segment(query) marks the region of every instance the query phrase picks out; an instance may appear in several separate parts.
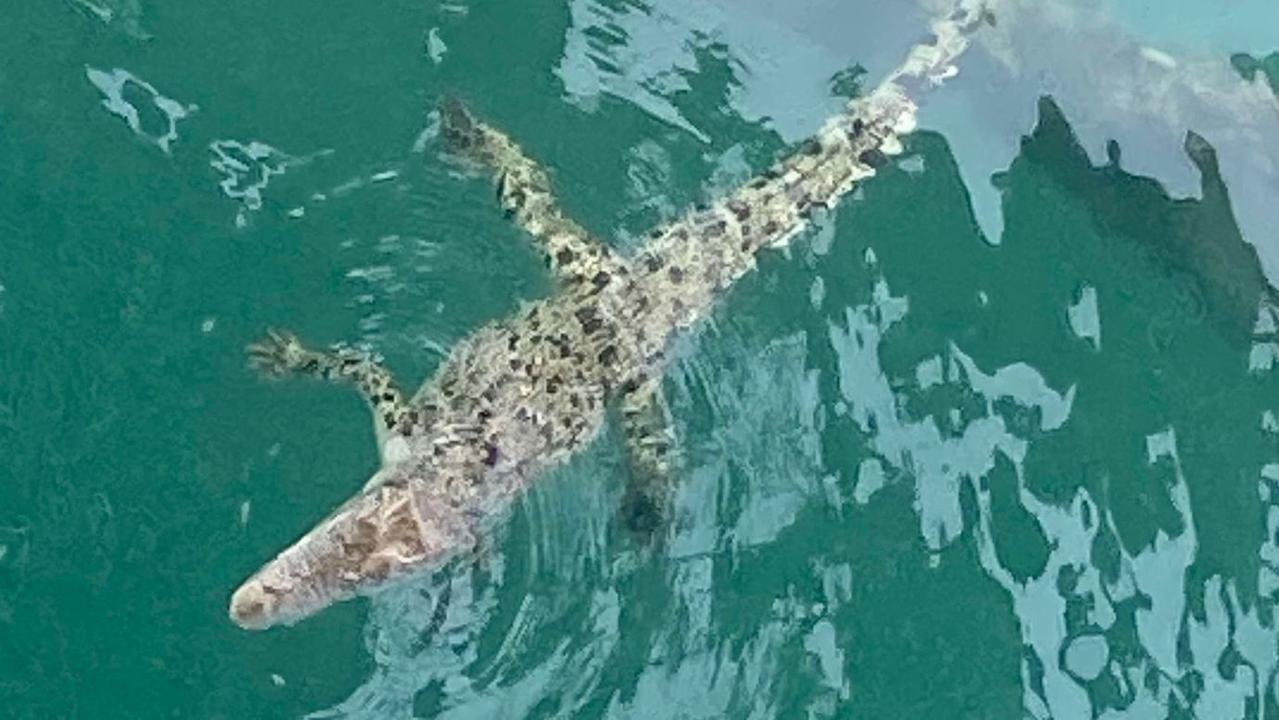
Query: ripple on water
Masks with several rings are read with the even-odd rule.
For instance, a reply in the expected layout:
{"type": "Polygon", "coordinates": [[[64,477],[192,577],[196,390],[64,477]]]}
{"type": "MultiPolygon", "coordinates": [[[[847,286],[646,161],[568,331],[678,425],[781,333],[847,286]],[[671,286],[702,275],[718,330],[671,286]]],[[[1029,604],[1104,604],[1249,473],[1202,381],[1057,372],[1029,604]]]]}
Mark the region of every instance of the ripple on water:
{"type": "Polygon", "coordinates": [[[71,6],[95,18],[108,27],[117,27],[136,40],[150,40],[153,36],[140,25],[142,14],[140,0],[68,0],[71,6]]]}
{"type": "MultiPolygon", "coordinates": [[[[316,158],[331,154],[332,150],[323,150],[304,157],[295,157],[259,140],[242,141],[231,139],[220,139],[210,143],[210,166],[222,176],[218,186],[226,196],[241,203],[235,219],[237,227],[246,227],[250,213],[260,210],[263,204],[263,193],[273,177],[284,174],[289,168],[304,165],[316,158]]],[[[299,219],[305,212],[304,208],[294,208],[289,215],[299,219]]]]}
{"type": "MultiPolygon", "coordinates": [[[[735,618],[733,637],[725,638],[716,562],[748,563],[748,550],[776,543],[808,503],[844,504],[823,479],[819,447],[825,409],[802,332],[753,349],[727,330],[712,328],[696,341],[698,355],[675,365],[668,383],[677,417],[710,416],[710,429],[681,427],[691,460],[678,496],[679,518],[666,558],[641,564],[609,534],[618,488],[600,479],[618,476],[608,439],[555,477],[534,487],[478,565],[463,563],[374,597],[367,632],[377,671],[344,702],[317,716],[379,717],[414,713],[450,718],[526,715],[535,709],[572,715],[593,697],[604,699],[606,717],[779,716],[780,686],[798,676],[790,650],[806,652],[821,689],[808,697],[810,716],[836,716],[857,680],[845,678],[847,654],[828,612],[851,597],[854,569],[841,557],[812,558],[824,602],[778,596],[760,617],[735,618]],[[623,621],[647,602],[657,602],[664,619],[651,630],[623,621]],[[605,668],[635,669],[616,690],[605,668]]],[[[1181,521],[1176,531],[1160,530],[1145,548],[1118,547],[1117,573],[1102,573],[1097,541],[1119,536],[1107,498],[1082,489],[1063,503],[1049,503],[1030,490],[1025,459],[1033,444],[1071,426],[1076,385],[1051,386],[1038,368],[1019,362],[989,369],[954,342],[939,342],[925,359],[891,382],[881,360],[881,343],[912,310],[882,276],[871,287],[871,299],[826,328],[840,395],[833,412],[850,416],[873,452],[857,469],[852,501],[869,507],[891,483],[911,483],[921,541],[937,558],[967,530],[975,540],[981,570],[1008,595],[1024,647],[1020,668],[1027,716],[1131,718],[1162,715],[1173,699],[1205,716],[1237,717],[1271,685],[1275,670],[1275,621],[1220,575],[1202,581],[1203,614],[1186,609],[1187,578],[1199,545],[1174,430],[1151,428],[1144,445],[1150,476],[1125,481],[1157,483],[1181,521]],[[998,535],[988,483],[997,464],[1011,468],[1013,495],[1047,548],[1042,566],[1028,573],[1011,569],[998,551],[1025,538],[998,535]],[[976,413],[946,406],[935,416],[913,417],[902,396],[950,389],[975,402],[976,413]],[[1192,698],[1182,687],[1190,676],[1203,679],[1205,688],[1192,698]],[[960,495],[968,490],[976,500],[975,513],[961,513],[960,495]],[[1230,651],[1243,658],[1238,671],[1222,669],[1230,651]],[[1103,682],[1119,694],[1092,693],[1103,682]]],[[[571,95],[617,94],[695,135],[706,137],[668,99],[696,58],[681,40],[689,24],[659,10],[650,18],[576,1],[561,76],[571,95]]],[[[1279,462],[1258,479],[1268,530],[1258,549],[1260,587],[1278,588],[1279,462]]],[[[1101,349],[1096,290],[1084,286],[1066,309],[1071,332],[1101,349]]],[[[631,181],[637,196],[660,182],[661,154],[640,144],[631,181]]],[[[1164,56],[1136,50],[1142,76],[1181,83],[1164,56]]],[[[352,280],[390,289],[396,281],[363,264],[352,280]]],[[[1262,426],[1279,427],[1272,412],[1262,426]]],[[[926,170],[908,161],[907,172],[926,170]]]]}
{"type": "MultiPolygon", "coordinates": [[[[822,497],[817,479],[817,403],[814,374],[804,369],[805,339],[802,334],[769,343],[763,352],[747,352],[736,335],[716,333],[701,340],[697,356],[679,364],[668,383],[676,416],[714,409],[716,429],[689,439],[687,477],[678,490],[678,517],[666,559],[648,558],[616,531],[615,519],[621,488],[617,440],[611,433],[561,471],[532,488],[476,564],[464,563],[374,597],[367,633],[378,671],[342,704],[314,716],[373,717],[410,713],[415,704],[427,703],[442,718],[519,717],[535,706],[555,708],[570,716],[591,703],[606,702],[608,718],[721,717],[738,707],[771,708],[784,646],[813,654],[815,683],[824,689],[813,699],[816,717],[828,717],[837,697],[849,693],[832,627],[822,626],[821,610],[798,598],[778,600],[738,644],[725,645],[714,630],[724,619],[714,604],[716,555],[725,548],[771,543],[809,499],[822,497]],[[625,613],[653,612],[660,606],[668,619],[651,630],[624,629],[620,622],[625,613]],[[634,698],[606,671],[617,662],[636,668],[634,698]],[[431,624],[446,588],[449,599],[441,621],[431,624]],[[588,624],[587,632],[564,632],[565,622],[588,624]],[[725,361],[745,354],[757,358],[746,365],[725,361]],[[650,584],[637,598],[634,583],[650,584]]],[[[831,572],[832,592],[848,594],[848,567],[831,572]]]]}
{"type": "MultiPolygon", "coordinates": [[[[1027,653],[1022,662],[1025,709],[1032,718],[1086,717],[1131,718],[1161,715],[1174,702],[1205,717],[1239,717],[1273,685],[1279,629],[1255,601],[1241,601],[1236,582],[1214,575],[1193,590],[1205,598],[1202,617],[1187,610],[1188,571],[1195,562],[1198,544],[1189,490],[1172,427],[1145,437],[1146,460],[1153,477],[1122,481],[1152,482],[1157,475],[1179,520],[1176,531],[1158,530],[1151,545],[1131,551],[1118,541],[1119,569],[1112,575],[1099,571],[1099,536],[1120,537],[1113,513],[1081,488],[1065,507],[1043,501],[1028,488],[1024,460],[1032,444],[1070,423],[1074,392],[1057,393],[1027,364],[1014,364],[987,374],[953,344],[946,362],[961,372],[946,372],[945,383],[959,383],[986,405],[985,416],[969,419],[955,438],[941,438],[932,418],[914,419],[892,391],[879,361],[879,343],[909,309],[903,298],[888,314],[875,306],[893,297],[884,291],[871,304],[848,310],[845,328],[831,326],[831,339],[839,358],[841,386],[847,410],[869,436],[872,449],[884,460],[863,461],[855,496],[860,503],[884,485],[882,462],[890,463],[900,477],[913,477],[922,535],[929,546],[938,549],[955,539],[964,522],[958,511],[960,487],[968,483],[978,503],[974,529],[982,569],[1010,595],[1027,653]],[[1006,567],[997,548],[1025,540],[996,534],[989,486],[982,481],[999,455],[1013,463],[1018,501],[1033,519],[1049,550],[1044,566],[1027,578],[1006,567]],[[1008,408],[992,402],[1001,396],[1024,408],[1036,408],[1041,421],[1037,432],[1007,416],[1008,408]],[[1189,696],[1181,681],[1192,674],[1203,680],[1202,690],[1189,696]],[[1091,692],[1097,682],[1118,685],[1121,694],[1091,692]],[[1135,630],[1136,652],[1110,653],[1114,642],[1129,648],[1135,630]],[[1226,657],[1237,650],[1241,669],[1229,669],[1226,657]]],[[[1267,531],[1261,540],[1258,585],[1265,593],[1279,588],[1279,536],[1279,498],[1276,465],[1263,468],[1258,491],[1267,512],[1267,531]]],[[[915,377],[920,392],[938,385],[931,368],[915,377]]],[[[1263,417],[1261,425],[1273,424],[1273,414],[1263,417]]]]}

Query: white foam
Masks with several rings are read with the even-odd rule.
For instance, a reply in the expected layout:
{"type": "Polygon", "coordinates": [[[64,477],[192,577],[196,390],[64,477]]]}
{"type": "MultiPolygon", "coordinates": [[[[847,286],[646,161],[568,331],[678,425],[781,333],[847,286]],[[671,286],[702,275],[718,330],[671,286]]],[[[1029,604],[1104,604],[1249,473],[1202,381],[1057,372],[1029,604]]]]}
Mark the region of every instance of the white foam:
{"type": "Polygon", "coordinates": [[[213,154],[209,164],[225,178],[218,184],[228,197],[240,200],[248,210],[259,210],[262,205],[262,192],[268,184],[272,176],[283,174],[293,158],[269,145],[256,140],[246,143],[236,140],[217,140],[210,144],[210,150],[213,154]]]}
{"type": "Polygon", "coordinates": [[[926,170],[926,161],[924,156],[916,154],[908,156],[898,161],[898,167],[909,175],[920,175],[926,170]]]}
{"type": "Polygon", "coordinates": [[[875,458],[865,458],[859,465],[854,493],[854,501],[861,505],[867,504],[877,492],[885,486],[886,479],[883,467],[879,460],[875,458]]]}
{"type": "Polygon", "coordinates": [[[1153,464],[1164,457],[1176,458],[1176,437],[1175,432],[1171,427],[1163,431],[1146,436],[1147,459],[1149,464],[1153,464]]]}
{"type": "Polygon", "coordinates": [[[826,686],[838,692],[841,699],[847,699],[851,694],[851,688],[844,676],[845,657],[843,651],[838,647],[835,627],[828,619],[821,619],[813,625],[812,629],[804,639],[804,649],[817,659],[821,671],[822,679],[826,686]]]}
{"type": "Polygon", "coordinates": [[[1086,285],[1081,288],[1076,302],[1068,306],[1068,317],[1071,328],[1076,336],[1089,342],[1095,350],[1101,350],[1101,327],[1096,288],[1086,285]]]}
{"type": "Polygon", "coordinates": [[[815,256],[824,256],[828,254],[834,242],[836,227],[835,216],[838,211],[837,208],[830,211],[819,210],[813,214],[812,227],[809,236],[809,246],[815,256]]]}
{"type": "Polygon", "coordinates": [[[1258,309],[1258,315],[1254,325],[1253,332],[1254,335],[1269,335],[1279,332],[1279,322],[1277,322],[1277,316],[1279,316],[1279,308],[1276,308],[1267,301],[1263,299],[1259,304],[1258,309]]]}
{"type": "Polygon", "coordinates": [[[1090,634],[1077,637],[1070,641],[1066,647],[1064,660],[1067,668],[1075,675],[1086,681],[1096,680],[1104,669],[1109,659],[1109,647],[1104,635],[1090,634]]]}
{"type": "Polygon", "coordinates": [[[1273,342],[1253,342],[1249,353],[1248,366],[1249,371],[1255,374],[1261,374],[1269,371],[1274,367],[1276,359],[1279,358],[1279,343],[1273,342]]]}
{"type": "Polygon", "coordinates": [[[1026,363],[1016,363],[999,368],[992,374],[988,375],[982,372],[971,358],[952,343],[951,356],[965,371],[973,390],[986,397],[989,412],[993,412],[993,400],[1007,398],[1026,408],[1037,408],[1041,414],[1040,426],[1043,431],[1056,430],[1063,426],[1070,415],[1076,390],[1073,384],[1062,394],[1051,389],[1041,374],[1026,363]]]}
{"type": "MultiPolygon", "coordinates": [[[[242,141],[231,139],[220,139],[210,143],[210,166],[223,177],[218,185],[226,196],[239,202],[236,219],[237,228],[247,226],[249,214],[260,210],[263,204],[263,194],[273,178],[283,174],[290,168],[307,164],[316,158],[331,154],[332,150],[323,150],[304,157],[295,157],[259,140],[242,141]]],[[[302,217],[298,207],[288,212],[291,217],[302,217]]]]}
{"type": "Polygon", "coordinates": [[[116,68],[109,72],[86,66],[86,75],[89,81],[103,93],[102,105],[110,112],[122,118],[134,133],[160,148],[166,154],[170,153],[171,144],[178,139],[177,123],[199,109],[193,104],[184,104],[163,95],[153,86],[124,69],[116,68]],[[124,98],[125,87],[131,84],[144,91],[149,97],[153,107],[165,116],[167,127],[159,130],[143,128],[139,109],[124,98]]]}
{"type": "Polygon", "coordinates": [[[426,52],[428,56],[434,64],[439,65],[442,61],[448,49],[448,48],[440,36],[439,27],[433,27],[429,30],[426,42],[426,52]]]}
{"type": "Polygon", "coordinates": [[[944,379],[942,358],[938,355],[934,355],[922,361],[915,368],[916,382],[920,389],[926,390],[934,386],[942,384],[944,379]]]}
{"type": "Polygon", "coordinates": [[[128,35],[137,40],[150,40],[153,36],[141,27],[140,20],[142,13],[139,0],[100,0],[96,2],[89,0],[69,0],[70,4],[88,13],[106,26],[119,27],[128,35]]]}
{"type": "Polygon", "coordinates": [[[438,110],[432,110],[427,114],[426,123],[423,128],[415,139],[411,147],[411,152],[416,153],[420,153],[424,152],[428,144],[438,136],[440,125],[440,116],[438,110]]]}
{"type": "Polygon", "coordinates": [[[105,24],[109,24],[114,18],[114,11],[110,8],[99,5],[88,0],[71,0],[72,3],[88,11],[105,24]]]}
{"type": "Polygon", "coordinates": [[[815,276],[811,284],[809,296],[811,306],[815,309],[820,309],[824,300],[826,292],[824,280],[821,276],[815,276]]]}
{"type": "Polygon", "coordinates": [[[1169,70],[1175,70],[1178,64],[1175,58],[1169,54],[1158,49],[1146,46],[1139,47],[1139,53],[1143,59],[1161,66],[1169,70]]]}

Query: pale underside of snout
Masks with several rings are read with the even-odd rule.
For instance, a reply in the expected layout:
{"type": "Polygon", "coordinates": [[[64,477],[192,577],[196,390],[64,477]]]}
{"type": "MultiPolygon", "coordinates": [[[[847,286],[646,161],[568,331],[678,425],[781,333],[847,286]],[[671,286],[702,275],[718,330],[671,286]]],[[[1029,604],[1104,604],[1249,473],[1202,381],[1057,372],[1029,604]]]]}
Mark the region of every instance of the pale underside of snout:
{"type": "Polygon", "coordinates": [[[232,620],[245,629],[263,629],[277,625],[295,623],[335,603],[369,593],[401,577],[436,566],[454,553],[466,531],[436,518],[424,519],[415,497],[413,483],[374,486],[357,495],[245,581],[232,595],[229,611],[232,620]]]}

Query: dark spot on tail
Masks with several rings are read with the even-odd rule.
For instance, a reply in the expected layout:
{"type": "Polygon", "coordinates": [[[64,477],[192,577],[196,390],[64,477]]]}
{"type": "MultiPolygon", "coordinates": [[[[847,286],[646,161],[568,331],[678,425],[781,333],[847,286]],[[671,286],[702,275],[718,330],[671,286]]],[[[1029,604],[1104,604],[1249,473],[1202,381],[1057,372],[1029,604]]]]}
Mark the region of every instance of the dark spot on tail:
{"type": "Polygon", "coordinates": [[[872,168],[878,169],[887,164],[888,160],[886,155],[878,149],[872,148],[861,152],[858,156],[859,161],[872,168]]]}

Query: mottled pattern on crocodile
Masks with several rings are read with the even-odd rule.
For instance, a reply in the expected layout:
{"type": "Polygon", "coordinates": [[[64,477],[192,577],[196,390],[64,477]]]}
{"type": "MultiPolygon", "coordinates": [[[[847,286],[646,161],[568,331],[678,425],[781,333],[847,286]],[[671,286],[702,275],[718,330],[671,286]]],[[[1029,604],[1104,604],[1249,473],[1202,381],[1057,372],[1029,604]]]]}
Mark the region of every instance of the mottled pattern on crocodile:
{"type": "Polygon", "coordinates": [[[592,438],[604,421],[604,400],[617,391],[633,388],[662,371],[665,350],[673,334],[706,314],[722,291],[753,267],[755,254],[763,247],[784,242],[804,228],[816,206],[828,206],[899,148],[891,122],[912,109],[900,98],[871,107],[866,120],[857,115],[828,123],[815,139],[741,190],[656,234],[641,252],[629,262],[604,254],[612,270],[603,282],[570,281],[557,296],[528,305],[512,319],[483,328],[456,348],[434,381],[418,396],[446,404],[442,417],[452,419],[449,432],[427,433],[436,458],[444,447],[473,446],[462,474],[521,469],[512,479],[520,481],[571,454],[592,438]]]}
{"type": "Polygon", "coordinates": [[[753,267],[759,250],[784,243],[804,228],[816,208],[828,207],[902,149],[897,136],[913,129],[915,108],[898,81],[923,89],[954,73],[949,61],[967,45],[962,36],[984,16],[977,0],[961,0],[955,16],[935,26],[937,45],[920,47],[872,95],[855,101],[794,152],[743,187],[657,231],[635,256],[623,259],[562,213],[552,195],[549,176],[507,136],[475,119],[457,102],[442,106],[442,137],[460,154],[493,174],[499,203],[540,247],[559,287],[551,297],[524,305],[513,317],[483,327],[458,344],[434,376],[406,403],[387,372],[371,360],[307,350],[292,340],[263,344],[262,363],[269,369],[351,380],[360,388],[377,415],[384,465],[361,493],[246,582],[232,598],[232,618],[253,628],[304,616],[356,592],[370,590],[399,575],[431,567],[473,546],[486,528],[531,481],[593,440],[606,420],[606,405],[618,401],[635,479],[626,498],[652,530],[662,520],[670,446],[659,386],[672,335],[705,317],[723,292],[753,267]],[[290,596],[267,591],[287,586],[290,596]]]}

